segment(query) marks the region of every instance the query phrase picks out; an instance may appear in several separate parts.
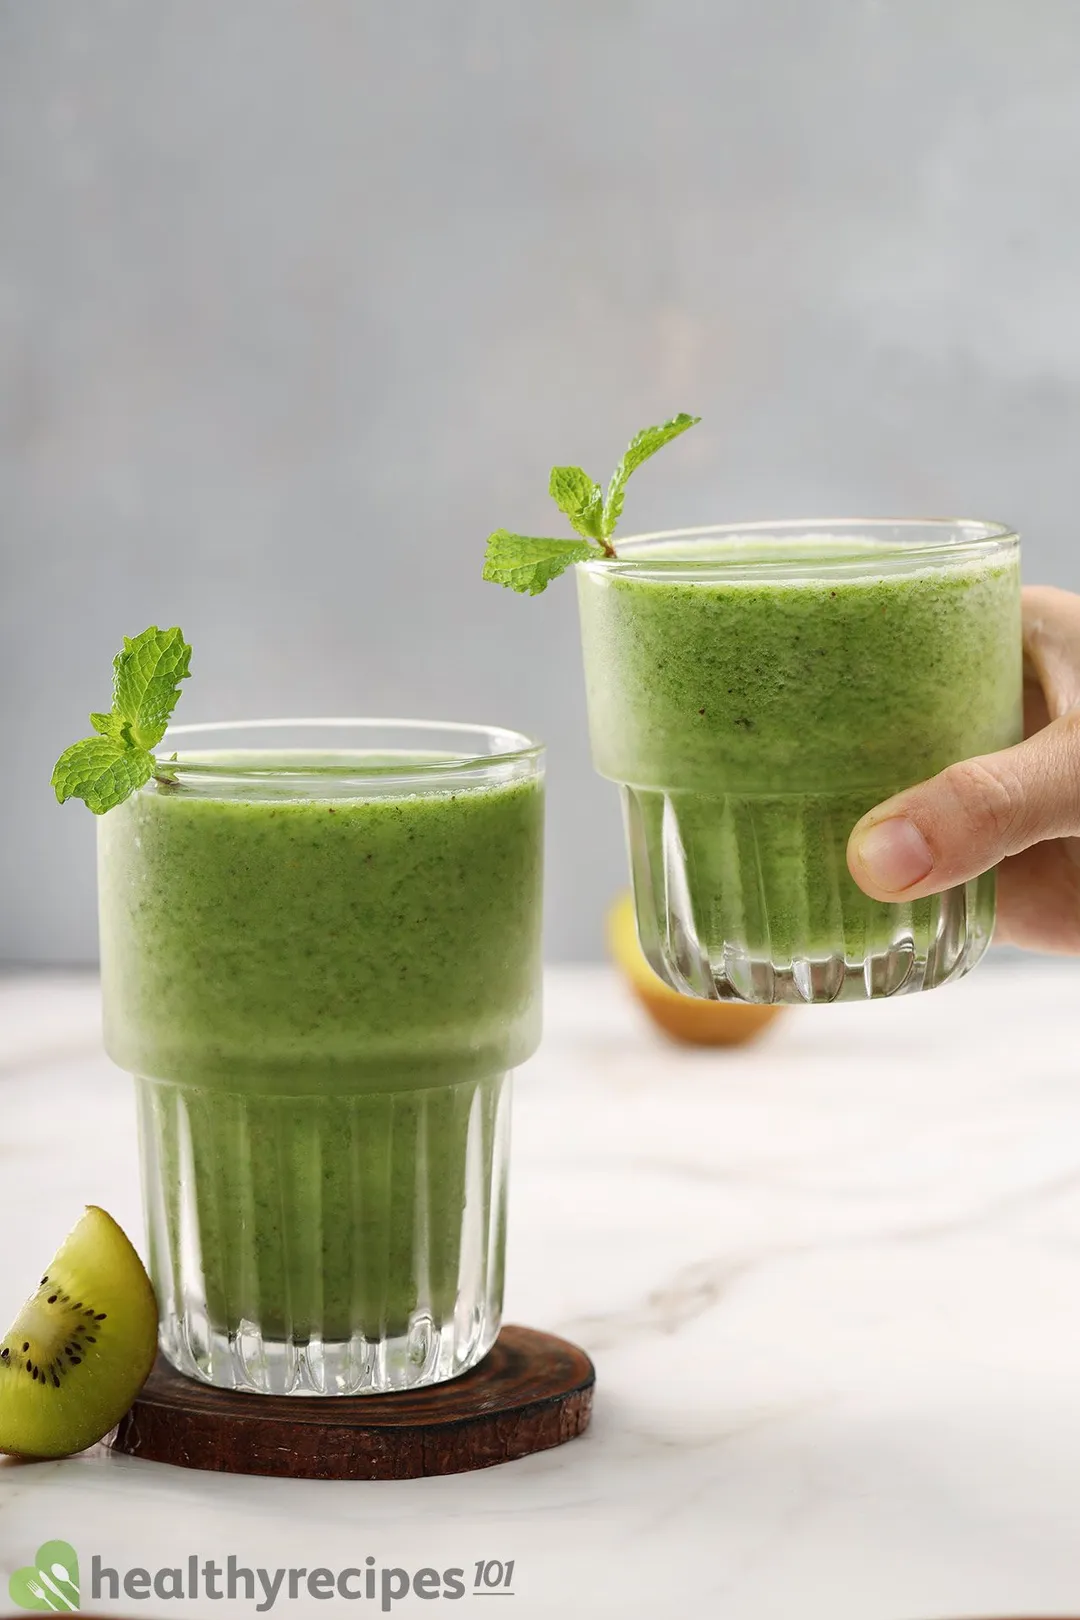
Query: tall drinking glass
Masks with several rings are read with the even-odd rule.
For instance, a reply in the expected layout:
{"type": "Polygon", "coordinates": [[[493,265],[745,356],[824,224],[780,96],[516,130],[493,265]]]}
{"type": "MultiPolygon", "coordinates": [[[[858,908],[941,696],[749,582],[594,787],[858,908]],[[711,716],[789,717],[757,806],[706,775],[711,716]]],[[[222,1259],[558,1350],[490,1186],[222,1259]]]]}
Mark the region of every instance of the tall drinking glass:
{"type": "Polygon", "coordinates": [[[278,1394],[353,1394],[411,1388],[457,1376],[482,1359],[498,1333],[502,1305],[511,1070],[534,1052],[539,1037],[543,787],[541,746],[509,730],[419,722],[314,720],[172,728],[160,749],[157,776],[99,823],[99,885],[106,1042],[111,1057],[136,1077],[151,1268],[162,1310],[161,1349],[179,1371],[222,1387],[278,1394]]]}
{"type": "Polygon", "coordinates": [[[942,520],[807,522],[687,530],[620,542],[618,558],[577,565],[592,752],[598,771],[621,784],[640,939],[652,967],[672,987],[689,995],[726,1000],[803,1003],[880,997],[932,988],[968,971],[981,958],[992,933],[995,904],[994,872],[932,898],[890,905],[868,899],[847,873],[845,850],[854,823],[877,802],[959,760],[1013,744],[1021,737],[1022,669],[1018,538],[999,524],[942,520]]]}

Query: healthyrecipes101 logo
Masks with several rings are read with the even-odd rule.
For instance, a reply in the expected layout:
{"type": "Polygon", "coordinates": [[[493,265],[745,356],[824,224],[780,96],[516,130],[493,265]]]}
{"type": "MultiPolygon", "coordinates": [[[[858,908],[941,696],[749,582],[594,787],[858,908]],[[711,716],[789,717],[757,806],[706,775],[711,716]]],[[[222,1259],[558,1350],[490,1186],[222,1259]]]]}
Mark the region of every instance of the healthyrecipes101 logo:
{"type": "Polygon", "coordinates": [[[26,1610],[49,1612],[68,1612],[78,1610],[80,1605],[79,1564],[75,1550],[65,1541],[51,1539],[38,1548],[33,1564],[15,1571],[9,1579],[9,1594],[13,1603],[26,1610]]]}
{"type": "MultiPolygon", "coordinates": [[[[89,1600],[146,1600],[242,1600],[253,1604],[255,1613],[266,1614],[279,1602],[303,1598],[365,1600],[387,1614],[409,1595],[429,1600],[455,1601],[467,1596],[513,1595],[514,1560],[483,1559],[445,1569],[378,1566],[375,1557],[367,1556],[362,1566],[335,1571],[324,1567],[280,1567],[273,1569],[244,1567],[233,1554],[222,1564],[190,1555],[181,1564],[152,1571],[142,1568],[119,1569],[106,1566],[96,1553],[90,1561],[89,1600]]],[[[11,1601],[25,1610],[60,1613],[80,1610],[80,1564],[74,1549],[65,1541],[51,1540],[39,1547],[32,1564],[16,1571],[8,1580],[11,1601]]]]}

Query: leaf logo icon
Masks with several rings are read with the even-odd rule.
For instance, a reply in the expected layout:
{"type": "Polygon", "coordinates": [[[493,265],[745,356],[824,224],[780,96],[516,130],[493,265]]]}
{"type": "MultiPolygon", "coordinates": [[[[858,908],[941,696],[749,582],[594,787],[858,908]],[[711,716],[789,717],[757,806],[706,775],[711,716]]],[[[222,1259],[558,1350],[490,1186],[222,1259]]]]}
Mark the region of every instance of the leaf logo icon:
{"type": "Polygon", "coordinates": [[[39,1612],[68,1613],[79,1610],[80,1604],[78,1557],[73,1547],[65,1541],[51,1539],[38,1548],[33,1565],[16,1570],[9,1580],[9,1597],[22,1609],[39,1612]]]}

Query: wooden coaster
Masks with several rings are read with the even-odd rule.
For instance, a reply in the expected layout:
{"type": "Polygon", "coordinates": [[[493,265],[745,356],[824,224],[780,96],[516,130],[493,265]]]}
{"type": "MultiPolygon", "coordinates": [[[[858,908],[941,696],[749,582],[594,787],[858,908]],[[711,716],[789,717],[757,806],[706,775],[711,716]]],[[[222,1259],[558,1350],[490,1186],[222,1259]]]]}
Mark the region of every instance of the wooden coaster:
{"type": "Polygon", "coordinates": [[[518,1326],[504,1326],[492,1350],[478,1366],[455,1380],[407,1392],[353,1397],[279,1397],[228,1391],[187,1379],[160,1357],[135,1404],[108,1442],[112,1448],[136,1457],[195,1469],[319,1479],[399,1479],[456,1473],[487,1467],[557,1446],[583,1433],[590,1420],[595,1374],[590,1358],[578,1347],[554,1335],[518,1326]]]}

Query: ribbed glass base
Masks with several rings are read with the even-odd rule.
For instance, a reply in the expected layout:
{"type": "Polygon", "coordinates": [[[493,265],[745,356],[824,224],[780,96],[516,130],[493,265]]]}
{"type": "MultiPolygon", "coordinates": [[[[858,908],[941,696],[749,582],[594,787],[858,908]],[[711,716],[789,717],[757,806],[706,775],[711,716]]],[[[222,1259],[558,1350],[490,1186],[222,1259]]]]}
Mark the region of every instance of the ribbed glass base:
{"type": "Polygon", "coordinates": [[[266,1339],[254,1323],[242,1322],[230,1333],[215,1332],[197,1312],[171,1318],[162,1325],[160,1348],[168,1360],[186,1376],[227,1389],[274,1395],[321,1396],[376,1394],[413,1389],[455,1378],[475,1365],[491,1349],[500,1328],[498,1318],[481,1317],[463,1331],[456,1320],[439,1328],[431,1318],[417,1315],[408,1335],[372,1340],[360,1335],[345,1341],[283,1341],[266,1339]]]}
{"type": "Polygon", "coordinates": [[[181,1373],[226,1388],[281,1395],[351,1395],[410,1389],[456,1377],[481,1360],[499,1332],[503,1287],[511,1080],[501,1076],[446,1087],[375,1095],[291,1097],[229,1093],[143,1079],[137,1082],[151,1270],[161,1313],[160,1348],[181,1373]]]}
{"type": "Polygon", "coordinates": [[[854,883],[846,867],[846,845],[852,826],[871,805],[889,795],[785,795],[742,797],[660,792],[623,786],[624,806],[640,940],[652,968],[674,989],[695,997],[763,1003],[803,1004],[880,998],[934,988],[963,975],[981,958],[993,934],[996,878],[993,871],[938,896],[901,905],[871,901],[854,883]]]}

